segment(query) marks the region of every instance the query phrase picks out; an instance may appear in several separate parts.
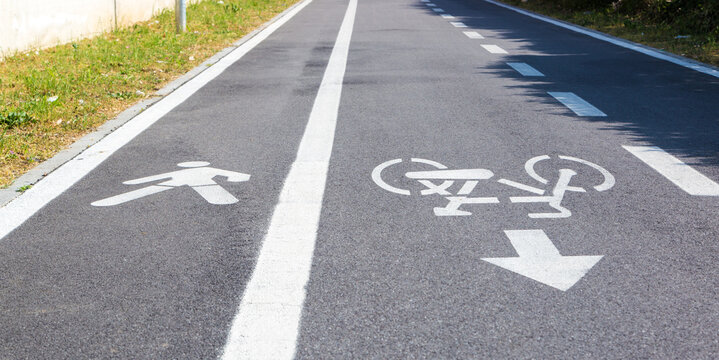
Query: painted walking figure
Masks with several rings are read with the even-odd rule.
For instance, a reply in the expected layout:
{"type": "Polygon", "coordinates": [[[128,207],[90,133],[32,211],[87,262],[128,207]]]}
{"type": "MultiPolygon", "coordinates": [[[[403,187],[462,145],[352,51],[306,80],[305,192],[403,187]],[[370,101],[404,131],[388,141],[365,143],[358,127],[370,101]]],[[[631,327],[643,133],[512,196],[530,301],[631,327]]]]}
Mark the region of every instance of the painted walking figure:
{"type": "Polygon", "coordinates": [[[232,204],[240,201],[213,180],[215,176],[225,177],[230,182],[241,182],[250,180],[251,175],[209,167],[210,163],[201,161],[179,162],[178,166],[186,169],[126,181],[122,184],[129,185],[142,184],[162,180],[167,180],[160,183],[93,202],[92,206],[113,206],[182,186],[189,186],[211,204],[220,205],[232,204]]]}

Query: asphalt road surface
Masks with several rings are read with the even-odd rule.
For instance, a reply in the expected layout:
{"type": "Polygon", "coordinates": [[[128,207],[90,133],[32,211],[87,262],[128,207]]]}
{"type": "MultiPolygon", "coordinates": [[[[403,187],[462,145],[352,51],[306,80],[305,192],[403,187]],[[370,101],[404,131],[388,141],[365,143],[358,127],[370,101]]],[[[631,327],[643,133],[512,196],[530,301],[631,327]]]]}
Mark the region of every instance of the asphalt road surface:
{"type": "Polygon", "coordinates": [[[499,358],[658,358],[717,359],[719,347],[719,71],[653,53],[649,55],[480,0],[315,0],[301,3],[214,69],[217,74],[184,86],[146,112],[53,173],[0,211],[0,359],[140,359],[499,358]]]}

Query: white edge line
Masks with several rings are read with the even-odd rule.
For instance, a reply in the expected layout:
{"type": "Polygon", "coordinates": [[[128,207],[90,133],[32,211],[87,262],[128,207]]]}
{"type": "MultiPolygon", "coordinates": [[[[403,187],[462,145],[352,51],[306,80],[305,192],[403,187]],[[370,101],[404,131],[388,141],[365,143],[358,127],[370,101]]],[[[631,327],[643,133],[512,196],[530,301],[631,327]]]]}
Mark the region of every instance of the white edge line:
{"type": "Polygon", "coordinates": [[[357,8],[357,0],[350,0],[316,97],[294,161],[284,182],[277,204],[274,209],[267,232],[263,240],[254,270],[246,286],[232,323],[222,355],[222,359],[290,359],[294,357],[306,292],[306,285],[309,281],[328,171],[334,139],[343,83],[357,8]]]}
{"type": "Polygon", "coordinates": [[[519,13],[551,24],[607,42],[659,59],[667,61],[699,72],[719,78],[719,69],[715,69],[707,65],[703,64],[672,54],[663,53],[658,50],[626,40],[612,37],[608,35],[553,19],[528,11],[492,0],[484,0],[487,2],[519,13]]]}
{"type": "Polygon", "coordinates": [[[235,49],[230,52],[216,63],[199,74],[130,120],[102,139],[56,169],[24,193],[0,208],[0,240],[26,221],[30,217],[85,176],[119,149],[145,130],[213,79],[259,44],[311,2],[313,0],[304,0],[271,24],[235,49]]]}

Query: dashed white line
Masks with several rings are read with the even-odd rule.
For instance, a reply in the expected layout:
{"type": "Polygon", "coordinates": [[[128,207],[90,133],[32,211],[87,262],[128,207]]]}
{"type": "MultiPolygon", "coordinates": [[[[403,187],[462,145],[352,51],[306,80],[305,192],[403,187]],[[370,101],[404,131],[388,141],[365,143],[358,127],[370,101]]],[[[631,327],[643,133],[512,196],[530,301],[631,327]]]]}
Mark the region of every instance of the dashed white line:
{"type": "Polygon", "coordinates": [[[518,72],[524,76],[537,77],[542,77],[545,75],[531,66],[525,63],[517,62],[508,62],[507,64],[518,72]]]}
{"type": "Polygon", "coordinates": [[[467,26],[462,22],[450,22],[450,25],[451,23],[454,27],[461,28],[466,28],[467,26]]]}
{"type": "Polygon", "coordinates": [[[275,208],[252,276],[246,287],[237,313],[234,319],[222,359],[290,359],[294,357],[302,310],[306,295],[305,287],[309,279],[329,164],[332,150],[344,76],[357,6],[357,0],[350,0],[300,144],[297,155],[283,186],[278,203],[275,208]]]}
{"type": "Polygon", "coordinates": [[[432,10],[438,13],[440,13],[444,12],[444,10],[440,8],[433,8],[432,10]]]}
{"type": "Polygon", "coordinates": [[[449,14],[441,14],[441,17],[444,19],[449,19],[447,20],[455,19],[455,17],[449,14]]]}
{"type": "Polygon", "coordinates": [[[437,5],[433,3],[426,3],[426,6],[430,7],[434,7],[437,5]]]}
{"type": "Polygon", "coordinates": [[[496,45],[490,45],[482,44],[481,46],[486,50],[491,53],[496,54],[507,54],[507,51],[496,45]]]}
{"type": "Polygon", "coordinates": [[[548,94],[552,96],[563,104],[577,115],[579,116],[596,117],[603,117],[607,116],[607,115],[591,104],[575,94],[571,92],[548,92],[548,94]]]}
{"type": "Polygon", "coordinates": [[[484,36],[474,31],[465,31],[463,32],[468,38],[473,39],[484,39],[484,36]]]}
{"type": "Polygon", "coordinates": [[[701,196],[719,196],[719,184],[710,179],[693,168],[660,148],[655,146],[621,146],[625,149],[651,167],[690,195],[701,196]]]}

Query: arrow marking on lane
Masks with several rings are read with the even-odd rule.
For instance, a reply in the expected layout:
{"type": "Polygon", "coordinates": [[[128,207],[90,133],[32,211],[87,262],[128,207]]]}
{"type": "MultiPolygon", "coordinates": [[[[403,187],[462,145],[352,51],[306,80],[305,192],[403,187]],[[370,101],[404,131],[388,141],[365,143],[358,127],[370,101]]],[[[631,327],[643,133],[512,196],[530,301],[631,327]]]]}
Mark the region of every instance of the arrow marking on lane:
{"type": "Polygon", "coordinates": [[[504,230],[506,234],[519,256],[515,257],[495,258],[481,258],[485,261],[563,291],[568,290],[582,278],[603,256],[562,256],[543,230],[504,230]]]}

